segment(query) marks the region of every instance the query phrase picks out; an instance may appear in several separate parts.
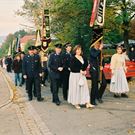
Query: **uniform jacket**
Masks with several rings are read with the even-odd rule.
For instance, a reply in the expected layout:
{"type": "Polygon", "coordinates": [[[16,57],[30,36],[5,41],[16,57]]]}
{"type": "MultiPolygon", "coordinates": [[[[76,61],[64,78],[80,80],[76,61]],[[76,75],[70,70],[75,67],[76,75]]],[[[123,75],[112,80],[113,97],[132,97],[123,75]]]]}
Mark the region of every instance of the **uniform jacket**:
{"type": "Polygon", "coordinates": [[[34,56],[30,56],[29,54],[24,57],[22,67],[23,75],[27,75],[29,77],[39,77],[39,74],[43,72],[42,71],[40,57],[38,54],[32,55],[34,56]]]}
{"type": "Polygon", "coordinates": [[[70,53],[65,52],[65,53],[62,54],[62,62],[63,66],[64,70],[63,68],[63,73],[70,73],[69,68],[70,68],[70,64],[72,56],[70,53]]]}
{"type": "Polygon", "coordinates": [[[62,60],[62,55],[61,54],[57,55],[56,53],[52,53],[49,58],[48,64],[50,75],[51,77],[55,79],[59,79],[60,77],[61,72],[59,71],[58,70],[59,67],[63,67],[62,60]]]}
{"type": "Polygon", "coordinates": [[[100,64],[100,55],[101,51],[99,50],[94,49],[96,48],[91,48],[90,53],[90,61],[89,59],[90,65],[91,67],[98,68],[100,64]]]}

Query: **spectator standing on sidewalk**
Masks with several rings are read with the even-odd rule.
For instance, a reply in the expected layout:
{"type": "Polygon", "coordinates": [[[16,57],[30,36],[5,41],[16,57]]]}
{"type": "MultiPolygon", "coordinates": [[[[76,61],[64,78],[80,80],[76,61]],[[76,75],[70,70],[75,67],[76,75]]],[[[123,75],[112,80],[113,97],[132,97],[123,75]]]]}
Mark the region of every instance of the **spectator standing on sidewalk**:
{"type": "Polygon", "coordinates": [[[116,50],[118,52],[112,56],[111,61],[112,79],[111,77],[110,91],[115,94],[114,95],[115,98],[120,97],[120,95],[123,97],[128,97],[126,93],[130,92],[129,91],[129,89],[125,73],[127,72],[127,69],[125,63],[125,57],[123,57],[123,50],[122,52],[123,47],[122,46],[118,46],[116,50]]]}
{"type": "Polygon", "coordinates": [[[13,67],[12,67],[14,72],[15,78],[15,85],[17,86],[19,82],[19,86],[22,86],[22,62],[21,58],[19,54],[17,54],[14,59],[13,63],[13,67]]]}

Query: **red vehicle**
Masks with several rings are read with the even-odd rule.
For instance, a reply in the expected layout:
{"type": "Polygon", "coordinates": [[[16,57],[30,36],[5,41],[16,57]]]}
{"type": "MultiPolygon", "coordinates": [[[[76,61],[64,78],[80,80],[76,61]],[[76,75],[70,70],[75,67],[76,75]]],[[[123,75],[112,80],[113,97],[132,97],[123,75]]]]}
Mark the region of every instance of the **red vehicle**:
{"type": "MultiPolygon", "coordinates": [[[[110,66],[111,56],[105,56],[104,59],[105,65],[103,70],[105,75],[105,78],[108,80],[112,79],[111,78],[111,71],[110,66]]],[[[126,77],[128,78],[135,77],[135,62],[130,61],[126,61],[127,70],[126,77]]],[[[90,78],[90,72],[89,74],[90,64],[87,69],[87,72],[86,77],[89,78],[90,78]]]]}

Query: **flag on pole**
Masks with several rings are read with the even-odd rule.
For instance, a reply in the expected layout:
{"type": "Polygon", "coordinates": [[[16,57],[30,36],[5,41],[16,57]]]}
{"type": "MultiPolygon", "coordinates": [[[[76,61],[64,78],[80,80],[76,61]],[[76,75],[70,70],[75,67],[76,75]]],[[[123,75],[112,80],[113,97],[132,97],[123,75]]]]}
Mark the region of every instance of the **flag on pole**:
{"type": "Polygon", "coordinates": [[[16,47],[15,51],[17,52],[21,52],[20,41],[20,36],[17,37],[16,47]]]}
{"type": "Polygon", "coordinates": [[[100,0],[98,7],[97,13],[96,22],[95,23],[100,26],[103,26],[104,24],[105,10],[106,4],[106,0],[100,0]]]}
{"type": "Polygon", "coordinates": [[[106,0],[94,0],[93,3],[93,7],[91,16],[90,21],[90,27],[93,27],[95,25],[103,26],[104,24],[105,9],[106,5],[106,0]]]}
{"type": "Polygon", "coordinates": [[[36,46],[41,46],[42,43],[41,38],[40,30],[37,30],[36,39],[35,46],[38,47],[36,46]]]}
{"type": "Polygon", "coordinates": [[[12,44],[10,44],[9,47],[8,51],[8,55],[9,57],[12,53],[12,44]]]}

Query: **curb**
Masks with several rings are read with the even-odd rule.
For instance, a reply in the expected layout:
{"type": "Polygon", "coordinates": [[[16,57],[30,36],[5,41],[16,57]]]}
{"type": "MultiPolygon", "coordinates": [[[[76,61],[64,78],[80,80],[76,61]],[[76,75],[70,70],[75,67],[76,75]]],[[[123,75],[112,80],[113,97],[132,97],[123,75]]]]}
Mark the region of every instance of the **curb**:
{"type": "Polygon", "coordinates": [[[5,107],[13,102],[15,95],[16,88],[13,86],[10,80],[4,73],[2,69],[0,67],[0,71],[4,79],[4,80],[6,83],[8,87],[9,93],[10,91],[10,96],[8,101],[7,101],[1,105],[0,104],[0,109],[5,107]]]}

